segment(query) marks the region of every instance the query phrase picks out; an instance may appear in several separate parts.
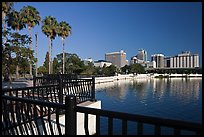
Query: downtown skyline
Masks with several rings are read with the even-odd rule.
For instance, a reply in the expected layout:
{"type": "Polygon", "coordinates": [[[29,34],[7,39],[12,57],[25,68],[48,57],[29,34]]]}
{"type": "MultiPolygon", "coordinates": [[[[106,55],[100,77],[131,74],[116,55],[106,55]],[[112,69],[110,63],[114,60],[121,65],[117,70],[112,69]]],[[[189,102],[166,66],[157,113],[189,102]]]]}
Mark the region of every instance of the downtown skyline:
{"type": "MultiPolygon", "coordinates": [[[[41,19],[45,19],[45,16],[54,16],[58,22],[65,21],[72,27],[72,33],[69,37],[65,39],[65,52],[71,53],[75,53],[82,59],[91,58],[94,60],[100,60],[105,58],[105,53],[123,51],[127,53],[127,60],[130,61],[130,58],[138,53],[138,49],[142,48],[147,51],[148,59],[149,61],[152,54],[163,54],[166,56],[173,56],[185,51],[189,51],[194,54],[198,54],[200,58],[200,66],[202,66],[202,2],[18,2],[14,4],[14,9],[18,11],[24,6],[34,6],[40,13],[41,19]]],[[[38,57],[39,61],[38,66],[42,66],[45,59],[46,52],[48,51],[48,38],[43,34],[41,29],[42,23],[38,26],[34,27],[33,31],[33,48],[35,51],[35,33],[38,33],[38,57]]],[[[53,41],[53,47],[52,58],[56,57],[56,55],[62,53],[62,43],[60,37],[56,37],[53,41]]],[[[27,28],[19,32],[27,35],[28,33],[27,28]]]]}

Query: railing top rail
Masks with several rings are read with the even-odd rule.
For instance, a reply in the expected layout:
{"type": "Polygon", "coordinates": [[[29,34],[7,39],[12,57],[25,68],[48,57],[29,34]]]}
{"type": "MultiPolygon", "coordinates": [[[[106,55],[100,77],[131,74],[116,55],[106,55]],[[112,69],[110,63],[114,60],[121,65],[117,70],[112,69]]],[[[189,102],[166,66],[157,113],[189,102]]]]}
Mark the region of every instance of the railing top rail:
{"type": "Polygon", "coordinates": [[[22,90],[33,89],[40,88],[53,87],[55,87],[59,85],[57,84],[53,84],[51,85],[46,85],[40,86],[36,86],[32,87],[34,86],[25,87],[15,88],[10,88],[12,89],[8,88],[2,89],[2,91],[6,92],[4,91],[8,92],[7,91],[22,90]]]}
{"type": "Polygon", "coordinates": [[[26,103],[31,104],[39,105],[44,106],[58,108],[65,109],[65,104],[59,103],[55,103],[46,101],[38,100],[31,99],[29,98],[30,99],[26,98],[22,98],[10,96],[2,95],[2,99],[5,99],[13,101],[17,101],[26,103]]]}
{"type": "Polygon", "coordinates": [[[202,124],[189,122],[185,121],[176,120],[161,118],[150,116],[146,116],[135,114],[131,114],[122,112],[118,112],[106,110],[103,110],[94,108],[90,108],[78,106],[76,106],[76,111],[79,112],[86,113],[90,114],[104,116],[119,119],[123,119],[131,121],[146,123],[151,124],[164,126],[177,128],[180,129],[186,129],[188,130],[201,132],[202,130],[202,124]]]}

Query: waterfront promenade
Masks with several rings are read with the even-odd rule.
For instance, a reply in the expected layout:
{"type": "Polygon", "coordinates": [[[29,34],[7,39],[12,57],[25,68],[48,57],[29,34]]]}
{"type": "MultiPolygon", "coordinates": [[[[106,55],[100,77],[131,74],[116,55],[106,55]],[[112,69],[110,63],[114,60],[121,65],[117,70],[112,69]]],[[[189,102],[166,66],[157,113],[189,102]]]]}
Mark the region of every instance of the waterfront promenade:
{"type": "MultiPolygon", "coordinates": [[[[101,77],[95,77],[95,84],[97,84],[111,82],[119,80],[130,79],[147,79],[154,78],[160,76],[171,78],[183,78],[181,77],[190,78],[194,78],[201,77],[202,79],[202,74],[158,74],[154,73],[156,74],[139,74],[135,75],[131,74],[118,74],[117,76],[101,77]]],[[[33,82],[34,81],[25,79],[22,79],[18,80],[11,82],[11,87],[14,88],[29,87],[33,86],[33,82]]],[[[2,89],[5,88],[9,88],[9,82],[3,82],[2,80],[2,89]]]]}

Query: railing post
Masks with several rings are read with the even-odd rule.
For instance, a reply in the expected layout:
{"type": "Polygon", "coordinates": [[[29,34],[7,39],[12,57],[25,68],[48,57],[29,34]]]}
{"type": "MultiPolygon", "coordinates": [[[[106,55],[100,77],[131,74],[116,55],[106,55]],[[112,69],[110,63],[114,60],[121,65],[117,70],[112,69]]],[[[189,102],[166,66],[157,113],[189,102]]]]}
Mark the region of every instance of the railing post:
{"type": "Polygon", "coordinates": [[[33,76],[33,87],[37,86],[36,85],[36,76],[33,76]]]}
{"type": "Polygon", "coordinates": [[[92,80],[92,85],[91,98],[92,101],[96,101],[95,98],[95,77],[93,75],[92,80]]]}
{"type": "Polygon", "coordinates": [[[63,103],[63,82],[61,77],[60,75],[58,79],[59,87],[59,91],[58,95],[59,99],[59,103],[63,103]]]}
{"type": "Polygon", "coordinates": [[[76,105],[76,97],[73,95],[66,95],[65,100],[65,135],[76,135],[77,128],[76,125],[76,113],[75,109],[76,105]]]}

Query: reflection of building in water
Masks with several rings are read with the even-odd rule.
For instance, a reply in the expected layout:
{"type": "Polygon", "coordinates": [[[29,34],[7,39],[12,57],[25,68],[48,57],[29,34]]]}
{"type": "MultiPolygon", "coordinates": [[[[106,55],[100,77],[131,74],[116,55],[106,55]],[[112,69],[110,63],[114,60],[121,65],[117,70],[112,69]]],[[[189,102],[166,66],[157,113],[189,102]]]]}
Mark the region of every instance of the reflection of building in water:
{"type": "Polygon", "coordinates": [[[101,90],[105,89],[106,92],[108,96],[110,96],[120,99],[124,99],[128,90],[129,85],[132,85],[132,80],[120,80],[118,81],[110,82],[106,83],[96,84],[95,89],[97,90],[101,90]]]}
{"type": "Polygon", "coordinates": [[[157,98],[159,97],[160,99],[166,97],[173,96],[176,98],[180,98],[185,102],[189,102],[189,100],[198,100],[199,98],[199,90],[201,85],[200,85],[202,81],[202,78],[193,79],[179,78],[172,78],[168,79],[164,78],[165,79],[143,79],[125,80],[121,80],[113,82],[104,83],[98,84],[96,84],[96,90],[101,90],[105,91],[108,96],[114,97],[118,99],[124,99],[126,96],[127,92],[133,92],[138,99],[141,100],[145,101],[148,96],[152,96],[157,98]]]}
{"type": "Polygon", "coordinates": [[[152,84],[152,90],[153,94],[161,98],[166,90],[167,84],[167,80],[169,79],[153,79],[151,80],[152,84]]]}
{"type": "Polygon", "coordinates": [[[169,89],[171,96],[173,96],[181,98],[184,100],[188,100],[193,99],[197,100],[199,97],[199,91],[200,81],[202,81],[202,77],[201,79],[197,78],[199,79],[189,79],[181,78],[183,79],[179,78],[181,79],[170,79],[170,89],[169,89]]]}
{"type": "Polygon", "coordinates": [[[133,82],[132,88],[131,91],[133,91],[135,93],[135,97],[136,95],[139,99],[144,101],[147,97],[148,92],[149,90],[148,91],[148,87],[150,80],[148,79],[135,79],[133,82]]]}

